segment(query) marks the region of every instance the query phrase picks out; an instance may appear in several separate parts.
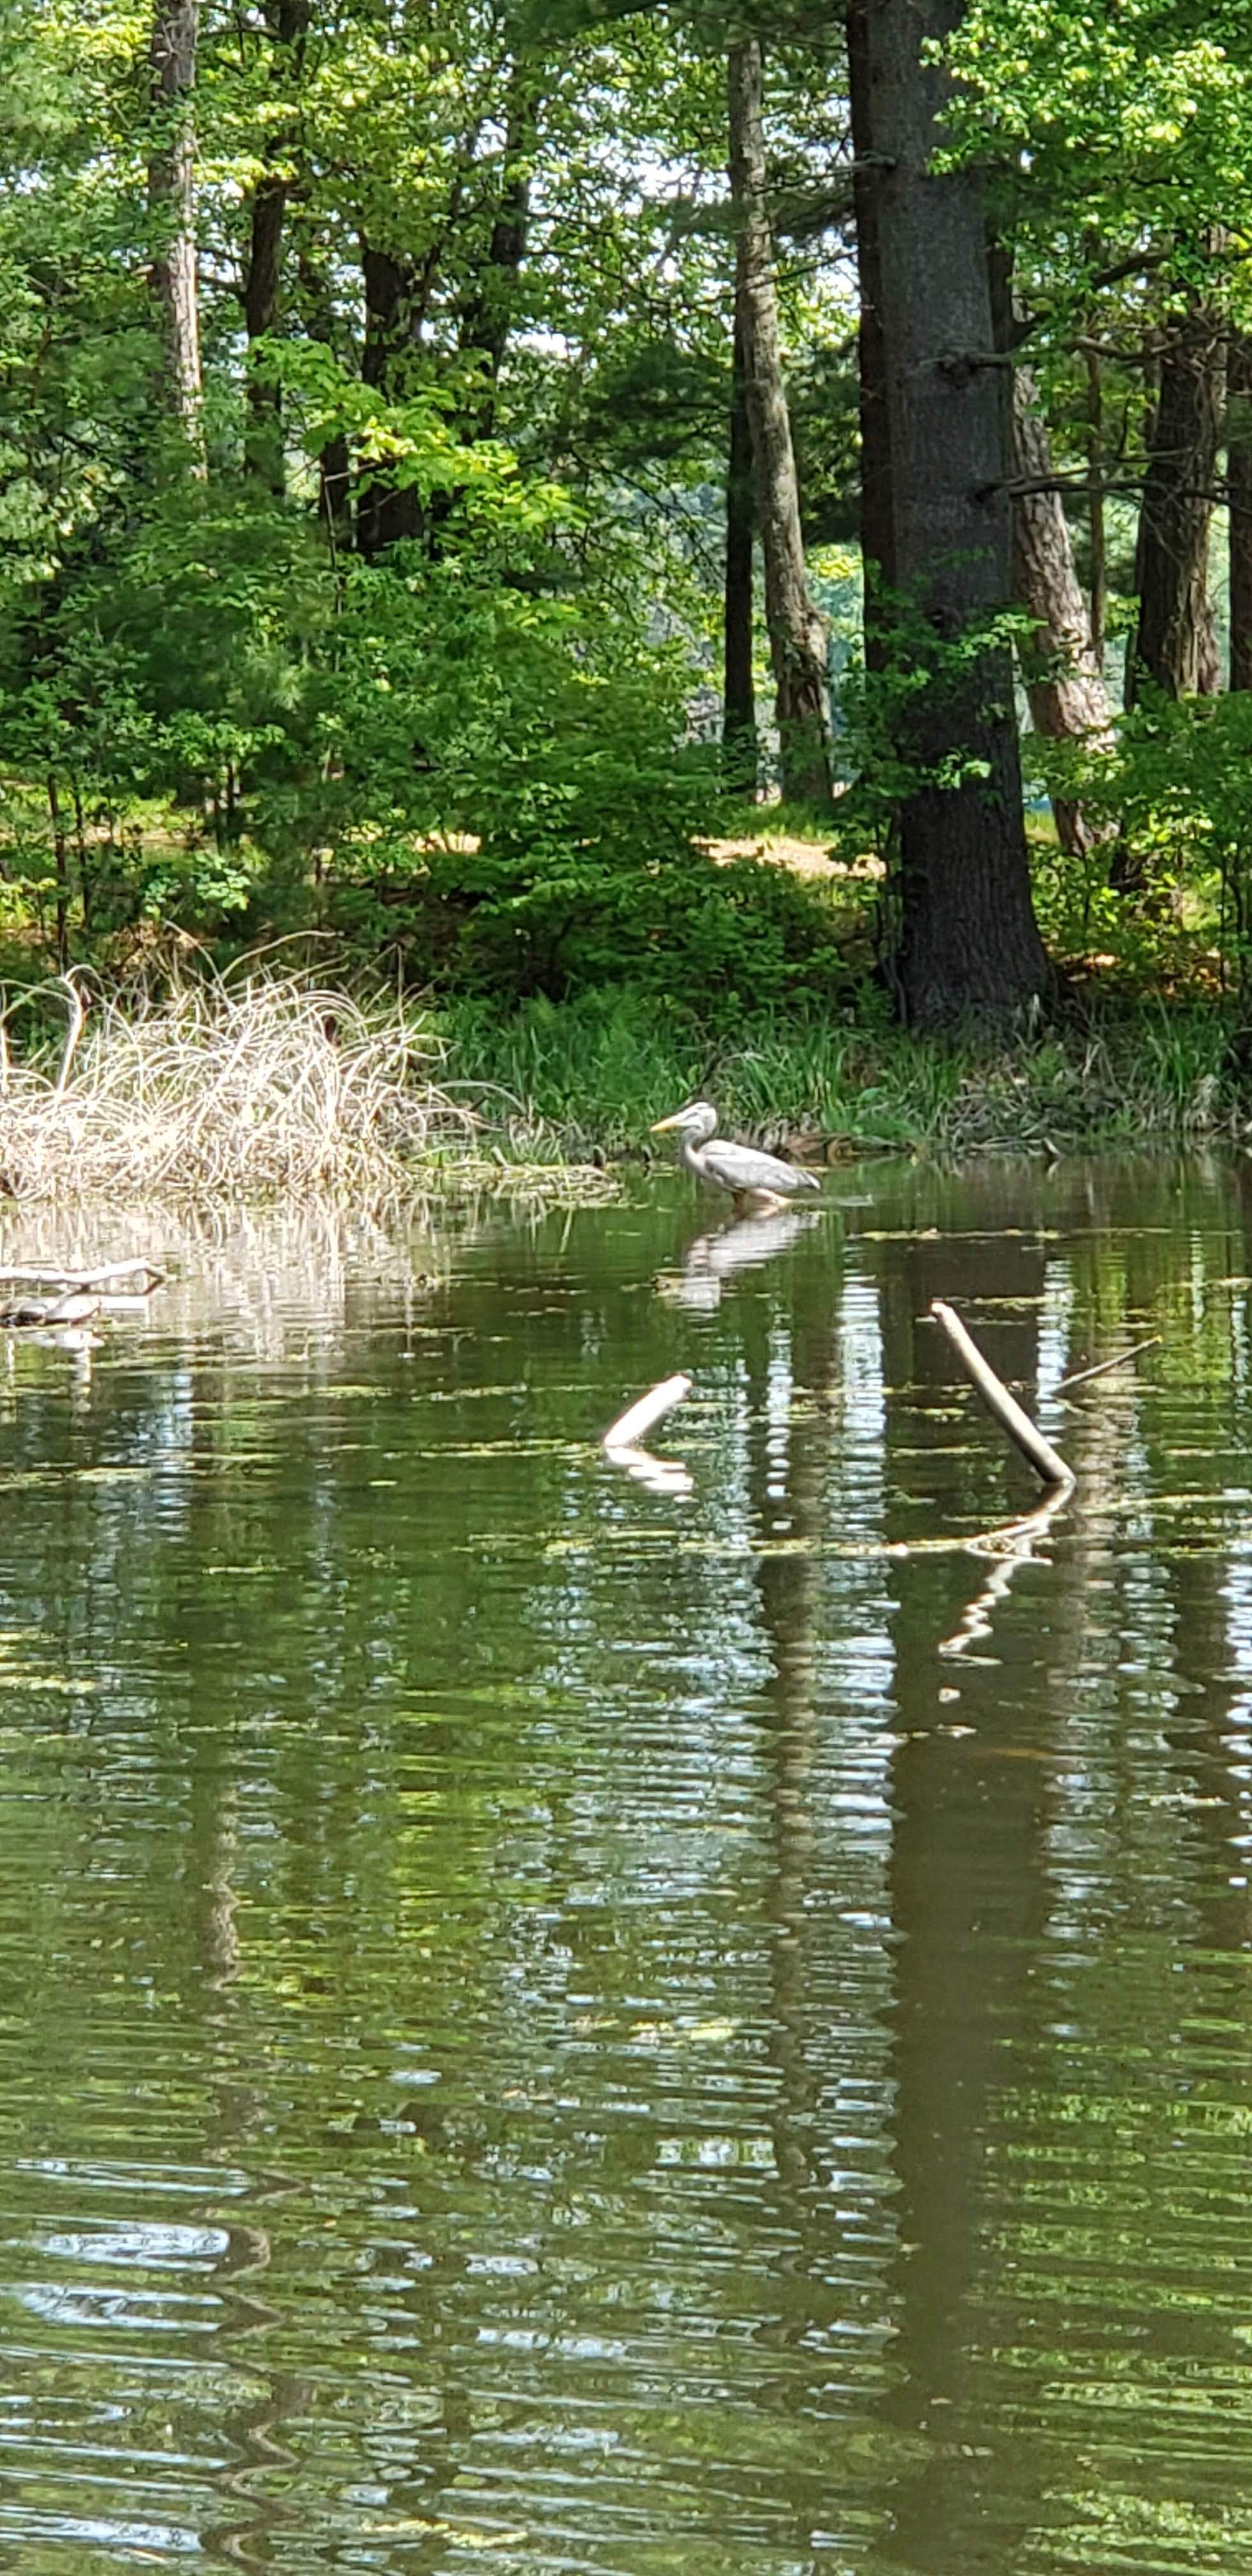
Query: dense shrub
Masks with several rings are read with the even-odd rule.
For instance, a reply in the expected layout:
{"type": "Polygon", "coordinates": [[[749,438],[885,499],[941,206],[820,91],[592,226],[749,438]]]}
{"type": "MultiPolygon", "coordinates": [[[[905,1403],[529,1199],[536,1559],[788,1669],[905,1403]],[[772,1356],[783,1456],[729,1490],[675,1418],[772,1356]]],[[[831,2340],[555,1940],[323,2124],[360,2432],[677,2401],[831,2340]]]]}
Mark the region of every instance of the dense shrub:
{"type": "Polygon", "coordinates": [[[1108,941],[1136,947],[1145,975],[1157,979],[1166,963],[1163,942],[1173,942],[1179,928],[1197,930],[1219,959],[1224,980],[1244,995],[1252,978],[1252,699],[1243,693],[1176,702],[1150,691],[1132,711],[1119,718],[1112,747],[1031,741],[1035,764],[1054,793],[1079,801],[1098,834],[1086,862],[1056,859],[1054,887],[1044,889],[1041,910],[1061,947],[1108,941]]]}

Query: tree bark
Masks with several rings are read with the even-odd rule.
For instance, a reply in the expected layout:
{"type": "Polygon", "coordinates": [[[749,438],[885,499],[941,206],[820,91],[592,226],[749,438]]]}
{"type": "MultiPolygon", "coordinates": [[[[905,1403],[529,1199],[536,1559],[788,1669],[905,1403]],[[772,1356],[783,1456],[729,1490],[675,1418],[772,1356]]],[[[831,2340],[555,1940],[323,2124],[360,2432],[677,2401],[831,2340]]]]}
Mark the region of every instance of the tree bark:
{"type": "MultiPolygon", "coordinates": [[[[366,243],[362,250],[366,311],[366,331],[362,365],[362,381],[393,399],[406,391],[407,361],[418,342],[420,322],[416,307],[416,279],[408,265],[366,243]]],[[[419,492],[415,486],[397,486],[380,466],[369,467],[360,489],[357,512],[357,541],[360,552],[373,559],[397,541],[420,538],[424,526],[419,492]]]]}
{"type": "MultiPolygon", "coordinates": [[[[249,255],[243,302],[249,352],[276,327],[279,315],[282,243],[290,182],[283,166],[294,138],[279,130],[266,139],[266,168],[256,180],[251,207],[249,255]]],[[[279,498],[285,489],[280,388],[249,373],[247,385],[248,425],[245,435],[245,467],[265,480],[279,498]]],[[[271,78],[286,87],[293,51],[308,30],[309,0],[280,0],[269,14],[270,33],[275,47],[271,78]]]]}
{"type": "MultiPolygon", "coordinates": [[[[1020,489],[1014,493],[1012,518],[1014,590],[1019,603],[1031,616],[1033,634],[1021,650],[1023,676],[1035,731],[1047,739],[1085,739],[1102,745],[1111,741],[1111,714],[1103,676],[1094,654],[1085,599],[1075,571],[1069,529],[1059,491],[1028,488],[1048,481],[1053,471],[1047,430],[1035,407],[1035,387],[1029,369],[1017,368],[1013,384],[1013,472],[1020,489]]],[[[1104,836],[1090,826],[1076,802],[1053,798],[1053,811],[1060,845],[1068,855],[1085,858],[1104,836]]]]}
{"type": "Polygon", "coordinates": [[[205,472],[201,410],[202,393],[195,232],[195,142],[191,103],[195,90],[199,0],[156,0],[150,47],[150,68],[154,131],[148,168],[148,199],[157,243],[151,278],[161,310],[170,408],[185,433],[196,472],[205,472]]]}
{"type": "Polygon", "coordinates": [[[1138,547],[1139,619],[1127,671],[1126,704],[1132,706],[1145,677],[1172,699],[1201,691],[1213,679],[1215,658],[1208,619],[1207,581],[1209,532],[1220,430],[1222,326],[1210,308],[1197,301],[1161,353],[1160,386],[1151,435],[1141,511],[1138,547]]]}
{"type": "Polygon", "coordinates": [[[747,397],[765,578],[765,605],[775,679],[783,792],[788,798],[826,800],[831,795],[826,714],[827,648],[825,624],[809,596],[802,539],[797,476],[781,365],[771,232],[766,199],[761,46],[749,36],[731,46],[728,59],[730,182],[737,226],[736,309],[741,321],[747,397]]]}
{"type": "Polygon", "coordinates": [[[897,750],[916,778],[898,806],[899,935],[892,969],[899,1008],[913,1027],[943,1030],[968,1017],[1011,1021],[1046,994],[1052,980],[1031,905],[1010,653],[996,641],[971,651],[970,642],[1012,598],[1006,361],[995,352],[984,206],[976,174],[933,172],[949,76],[930,53],[961,21],[961,0],[855,0],[850,70],[862,194],[869,204],[874,265],[867,280],[880,326],[886,470],[878,506],[889,524],[878,541],[895,598],[883,604],[892,660],[904,681],[896,723],[897,750]],[[929,686],[915,686],[919,654],[934,655],[929,686]]]}
{"type": "MultiPolygon", "coordinates": [[[[278,321],[281,251],[288,183],[274,172],[266,172],[257,182],[252,199],[249,264],[244,294],[245,325],[250,353],[274,328],[278,321]]],[[[264,480],[278,497],[285,489],[280,388],[249,371],[247,382],[248,423],[245,433],[244,458],[246,470],[264,480]]]]}
{"type": "Polygon", "coordinates": [[[1228,356],[1227,481],[1230,526],[1229,551],[1230,688],[1239,691],[1252,690],[1252,336],[1236,332],[1230,341],[1228,356]]]}
{"type": "Polygon", "coordinates": [[[748,414],[742,326],[736,312],[733,353],[726,493],[723,758],[724,781],[734,794],[755,795],[758,771],[753,656],[755,510],[753,492],[751,434],[748,414]]]}

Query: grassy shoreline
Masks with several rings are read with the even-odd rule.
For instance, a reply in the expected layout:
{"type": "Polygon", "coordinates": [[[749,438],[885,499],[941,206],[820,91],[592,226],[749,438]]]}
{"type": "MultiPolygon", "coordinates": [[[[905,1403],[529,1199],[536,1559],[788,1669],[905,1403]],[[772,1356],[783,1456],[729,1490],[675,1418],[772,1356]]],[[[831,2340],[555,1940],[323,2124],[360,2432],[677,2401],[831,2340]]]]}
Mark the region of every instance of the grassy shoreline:
{"type": "Polygon", "coordinates": [[[715,1099],[726,1128],[832,1162],[863,1153],[1035,1153],[1044,1157],[1204,1140],[1241,1144],[1252,1125],[1252,1085],[1237,1063],[1234,1013],[1208,1001],[1171,1004],[1145,1000],[1104,1006],[1011,1043],[919,1040],[869,1013],[862,1020],[766,1017],[734,1034],[702,1029],[642,997],[621,993],[559,1004],[531,1003],[505,1016],[468,1003],[437,1016],[446,1049],[442,1079],[455,1096],[471,1098],[517,1156],[536,1151],[613,1159],[653,1154],[651,1122],[697,1092],[715,1099]]]}
{"type": "Polygon", "coordinates": [[[156,996],[56,981],[40,989],[46,1018],[24,1052],[0,1045],[0,1195],[21,1205],[93,1198],[380,1205],[495,1186],[519,1195],[573,1198],[612,1194],[615,1167],[662,1158],[649,1134],[654,1121],[698,1092],[716,1101],[725,1129],[827,1164],[875,1153],[927,1154],[954,1160],[993,1152],[1046,1157],[1252,1139],[1250,1073],[1240,1060],[1234,1010],[1209,1001],[1107,1003],[1012,1043],[923,1041],[891,1026],[871,992],[857,1018],[796,1008],[726,1028],[629,989],[502,1009],[468,1001],[437,1009],[252,967],[225,977],[192,975],[156,996]]]}

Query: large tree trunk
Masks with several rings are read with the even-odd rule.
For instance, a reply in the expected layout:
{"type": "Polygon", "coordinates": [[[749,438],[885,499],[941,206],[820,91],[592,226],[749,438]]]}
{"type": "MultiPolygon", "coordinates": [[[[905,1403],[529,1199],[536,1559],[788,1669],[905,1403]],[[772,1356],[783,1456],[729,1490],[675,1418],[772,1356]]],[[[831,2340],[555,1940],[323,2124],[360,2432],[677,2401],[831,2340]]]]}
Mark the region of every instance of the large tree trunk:
{"type": "Polygon", "coordinates": [[[798,486],[780,354],[771,233],[766,199],[761,46],[750,36],[731,46],[728,61],[730,179],[737,226],[736,311],[740,318],[765,579],[765,603],[775,681],[783,793],[788,797],[823,800],[831,795],[826,716],[827,648],[825,626],[808,593],[801,528],[798,486]]]}
{"type": "MultiPolygon", "coordinates": [[[[362,254],[366,310],[366,332],[362,363],[362,381],[392,399],[407,391],[408,364],[420,331],[416,278],[408,265],[365,243],[362,254]]],[[[359,494],[357,514],[357,543],[362,554],[374,558],[398,540],[419,538],[424,528],[420,497],[415,485],[397,486],[380,465],[367,468],[359,494]]]]}
{"type": "MultiPolygon", "coordinates": [[[[293,143],[292,136],[278,130],[266,140],[266,167],[257,179],[252,197],[249,254],[243,301],[249,352],[276,327],[279,315],[282,244],[289,186],[285,165],[293,143]]],[[[280,389],[250,372],[247,383],[248,427],[245,436],[245,463],[247,470],[263,478],[280,498],[285,488],[280,389]]],[[[271,76],[286,87],[293,49],[308,30],[309,0],[282,0],[267,14],[275,50],[271,76]]]]}
{"type": "Polygon", "coordinates": [[[1131,705],[1145,676],[1173,699],[1210,688],[1216,675],[1207,593],[1208,546],[1221,418],[1223,330],[1212,310],[1196,302],[1161,353],[1159,393],[1151,436],[1140,518],[1137,576],[1140,598],[1138,626],[1127,670],[1126,703],[1131,705]]]}
{"type": "Polygon", "coordinates": [[[195,87],[199,0],[156,0],[150,47],[150,65],[154,131],[148,170],[148,197],[157,242],[151,277],[161,310],[170,407],[186,436],[196,471],[204,472],[201,406],[202,394],[195,233],[195,145],[191,103],[195,87]]]}
{"type": "MultiPolygon", "coordinates": [[[[1070,533],[1059,490],[1045,488],[1053,473],[1047,428],[1035,408],[1035,386],[1028,368],[1013,372],[1013,467],[1015,486],[1012,516],[1014,589],[1019,604],[1031,615],[1033,634],[1020,651],[1023,674],[1034,729],[1045,738],[1111,742],[1111,713],[1103,677],[1093,650],[1086,602],[1075,571],[1070,533]]],[[[1103,836],[1088,823],[1077,803],[1053,798],[1053,810],[1060,846],[1071,856],[1086,857],[1103,836]]]]}
{"type": "Polygon", "coordinates": [[[757,784],[757,754],[753,657],[755,512],[753,492],[751,435],[748,413],[742,328],[737,313],[734,337],[726,492],[724,652],[723,771],[726,785],[735,793],[754,795],[757,784]]]}
{"type": "Polygon", "coordinates": [[[899,753],[917,778],[898,806],[900,935],[893,966],[899,1006],[910,1025],[939,1030],[970,1016],[1011,1020],[1047,992],[1051,975],[1032,912],[1009,650],[994,641],[970,654],[967,641],[1008,605],[1012,597],[1007,398],[994,340],[984,207],[976,175],[933,172],[949,78],[929,51],[960,23],[960,0],[856,0],[850,59],[857,152],[877,271],[867,281],[880,324],[886,455],[871,460],[870,484],[889,527],[873,536],[900,607],[884,602],[883,619],[913,681],[919,653],[935,655],[930,685],[905,691],[897,727],[899,753]]]}
{"type": "Polygon", "coordinates": [[[1252,336],[1237,332],[1230,341],[1228,356],[1228,411],[1227,420],[1229,533],[1230,689],[1252,690],[1252,336]]]}
{"type": "Polygon", "coordinates": [[[519,58],[514,63],[509,85],[499,195],[486,257],[473,294],[465,309],[459,334],[461,347],[481,351],[487,362],[487,379],[474,421],[474,436],[490,437],[495,423],[496,389],[515,313],[519,282],[528,240],[532,165],[537,139],[540,101],[534,64],[519,58]]]}

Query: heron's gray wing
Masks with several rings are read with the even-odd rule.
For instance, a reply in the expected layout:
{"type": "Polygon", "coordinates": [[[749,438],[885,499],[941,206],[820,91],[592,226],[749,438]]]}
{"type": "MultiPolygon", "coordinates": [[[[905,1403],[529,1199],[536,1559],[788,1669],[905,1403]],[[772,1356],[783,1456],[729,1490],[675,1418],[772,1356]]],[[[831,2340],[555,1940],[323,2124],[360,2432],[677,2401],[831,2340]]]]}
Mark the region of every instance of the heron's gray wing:
{"type": "Polygon", "coordinates": [[[819,1187],[815,1176],[781,1159],[752,1148],[718,1138],[702,1150],[701,1159],[710,1175],[731,1191],[768,1191],[790,1196],[799,1190],[819,1187]]]}

